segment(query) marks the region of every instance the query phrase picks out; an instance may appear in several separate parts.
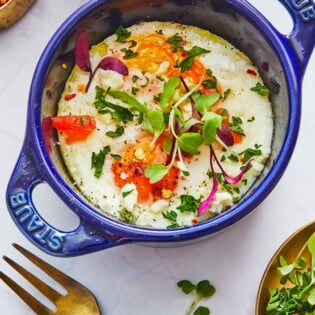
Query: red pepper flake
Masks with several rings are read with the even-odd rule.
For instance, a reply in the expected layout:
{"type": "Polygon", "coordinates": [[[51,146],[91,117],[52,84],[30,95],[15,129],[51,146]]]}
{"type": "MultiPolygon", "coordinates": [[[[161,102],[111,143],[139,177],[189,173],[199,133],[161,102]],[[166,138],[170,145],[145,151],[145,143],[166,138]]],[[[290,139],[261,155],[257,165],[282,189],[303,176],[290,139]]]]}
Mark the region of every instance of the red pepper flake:
{"type": "Polygon", "coordinates": [[[64,99],[67,101],[69,101],[75,97],[76,97],[76,95],[74,92],[73,94],[69,94],[65,95],[64,99]]]}
{"type": "Polygon", "coordinates": [[[191,220],[192,224],[197,224],[199,222],[195,219],[193,219],[191,220]]]}
{"type": "Polygon", "coordinates": [[[257,76],[257,74],[255,70],[249,68],[249,70],[248,68],[246,72],[251,75],[257,76]]]}

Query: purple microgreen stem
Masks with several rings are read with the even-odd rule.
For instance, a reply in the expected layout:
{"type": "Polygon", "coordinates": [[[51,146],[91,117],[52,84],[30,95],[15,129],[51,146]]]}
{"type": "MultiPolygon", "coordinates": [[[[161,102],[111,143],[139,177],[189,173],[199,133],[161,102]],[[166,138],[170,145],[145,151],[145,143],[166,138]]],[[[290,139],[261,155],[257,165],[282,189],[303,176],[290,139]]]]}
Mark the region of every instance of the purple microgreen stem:
{"type": "Polygon", "coordinates": [[[129,72],[127,67],[122,61],[117,58],[109,56],[106,56],[101,60],[92,73],[89,78],[88,84],[87,84],[86,88],[86,92],[88,91],[91,83],[98,69],[109,70],[114,71],[124,76],[128,75],[129,72]]]}
{"type": "Polygon", "coordinates": [[[230,184],[236,184],[241,180],[243,176],[247,171],[253,159],[250,159],[245,165],[241,171],[237,176],[233,177],[231,177],[226,173],[217,157],[213,148],[211,144],[210,147],[210,165],[212,178],[213,180],[212,189],[209,195],[205,200],[201,202],[199,207],[198,209],[197,216],[201,216],[203,214],[208,210],[212,203],[215,197],[216,193],[218,189],[219,183],[214,169],[213,160],[214,159],[226,181],[230,184]]]}
{"type": "Polygon", "coordinates": [[[197,215],[198,217],[205,213],[208,210],[212,203],[216,195],[217,189],[218,191],[219,182],[216,176],[213,163],[214,152],[211,146],[210,147],[210,165],[212,177],[213,180],[212,189],[210,193],[206,199],[200,203],[197,213],[197,215]]]}
{"type": "Polygon", "coordinates": [[[253,159],[250,159],[244,166],[241,171],[237,176],[233,177],[231,177],[226,173],[217,157],[212,146],[210,146],[210,151],[222,173],[222,174],[227,182],[230,184],[237,184],[242,178],[247,171],[253,159]]]}
{"type": "MultiPolygon", "coordinates": [[[[195,107],[195,102],[192,96],[190,94],[189,99],[191,103],[192,117],[198,119],[200,118],[198,113],[195,110],[194,105],[195,107]]],[[[180,76],[181,81],[183,85],[187,92],[189,92],[189,88],[187,84],[182,76],[180,76]]]]}

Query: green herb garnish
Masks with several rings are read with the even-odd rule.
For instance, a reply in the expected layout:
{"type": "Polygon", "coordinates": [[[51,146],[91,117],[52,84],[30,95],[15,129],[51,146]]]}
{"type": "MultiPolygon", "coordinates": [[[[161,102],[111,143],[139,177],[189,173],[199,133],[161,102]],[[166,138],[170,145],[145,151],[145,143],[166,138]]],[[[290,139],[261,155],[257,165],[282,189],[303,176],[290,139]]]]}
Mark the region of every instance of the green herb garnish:
{"type": "Polygon", "coordinates": [[[198,199],[190,195],[182,195],[180,196],[181,204],[176,208],[178,209],[182,212],[191,212],[196,213],[200,204],[201,200],[201,197],[198,199]]]}
{"type": "Polygon", "coordinates": [[[92,154],[91,161],[91,167],[95,169],[94,174],[94,175],[96,178],[100,178],[101,174],[102,174],[103,166],[105,162],[105,158],[107,154],[111,152],[110,146],[105,146],[104,148],[97,153],[93,152],[92,154]]]}
{"type": "Polygon", "coordinates": [[[244,162],[246,162],[250,159],[255,156],[260,156],[262,155],[262,151],[260,149],[261,145],[259,145],[255,144],[254,148],[249,148],[240,153],[241,156],[242,154],[244,158],[244,162]]]}
{"type": "Polygon", "coordinates": [[[181,72],[186,72],[184,71],[190,70],[193,64],[195,57],[205,54],[210,52],[210,51],[203,48],[197,46],[193,46],[189,51],[185,51],[187,55],[187,57],[178,64],[177,67],[181,68],[181,72]]]}
{"type": "Polygon", "coordinates": [[[202,84],[206,89],[217,89],[217,81],[216,77],[213,77],[209,79],[203,81],[202,84]]]}
{"type": "Polygon", "coordinates": [[[177,286],[181,289],[183,293],[188,294],[186,295],[193,293],[194,297],[193,301],[188,309],[185,314],[186,315],[209,315],[210,311],[208,307],[202,306],[198,306],[199,301],[204,298],[208,298],[214,295],[216,290],[214,286],[207,280],[203,280],[199,282],[195,285],[191,281],[187,280],[182,280],[177,283],[177,286]]]}
{"type": "Polygon", "coordinates": [[[131,193],[135,190],[133,189],[128,191],[122,192],[122,197],[125,198],[131,193]]]}
{"type": "Polygon", "coordinates": [[[163,91],[159,98],[159,103],[160,101],[161,108],[163,111],[170,106],[169,102],[171,98],[175,92],[176,88],[179,86],[180,82],[181,82],[179,77],[177,76],[170,78],[168,81],[164,82],[163,91]]]}
{"type": "Polygon", "coordinates": [[[168,173],[169,169],[167,166],[159,164],[154,164],[145,168],[144,173],[146,177],[150,179],[150,183],[153,184],[159,181],[168,173]]]}
{"type": "MultiPolygon", "coordinates": [[[[315,314],[315,234],[314,232],[305,244],[311,257],[309,264],[303,256],[297,256],[292,263],[288,263],[285,258],[281,256],[279,260],[280,266],[276,269],[281,276],[280,284],[289,286],[284,286],[277,288],[270,288],[269,291],[270,294],[268,303],[266,307],[266,314],[271,315],[291,315],[295,314],[304,315],[310,315],[315,314]]],[[[300,253],[304,251],[301,250],[300,253]]]]}
{"type": "Polygon", "coordinates": [[[128,223],[130,224],[135,223],[136,219],[134,215],[129,211],[125,208],[124,208],[119,212],[121,221],[126,222],[124,223],[128,223]]]}
{"type": "Polygon", "coordinates": [[[245,134],[243,128],[241,126],[243,122],[241,118],[239,117],[232,116],[232,121],[233,122],[229,123],[229,129],[240,135],[245,136],[245,134]]]}
{"type": "Polygon", "coordinates": [[[174,35],[166,40],[166,43],[168,43],[172,45],[172,52],[176,53],[178,49],[182,50],[183,48],[182,43],[183,45],[183,41],[182,37],[177,34],[174,35]]]}
{"type": "Polygon", "coordinates": [[[105,91],[99,87],[97,85],[96,87],[96,99],[94,103],[94,105],[97,109],[100,114],[104,114],[109,113],[114,120],[121,121],[124,123],[128,122],[133,120],[133,115],[129,109],[106,101],[105,96],[105,91]]]}
{"type": "Polygon", "coordinates": [[[153,145],[155,142],[165,129],[165,121],[163,111],[156,109],[157,110],[153,110],[149,111],[143,125],[143,128],[150,133],[154,135],[152,142],[153,145]]]}
{"type": "Polygon", "coordinates": [[[105,133],[108,137],[112,137],[113,138],[121,136],[124,132],[124,127],[122,125],[118,125],[117,124],[116,129],[115,131],[109,131],[105,133]]]}
{"type": "Polygon", "coordinates": [[[122,48],[121,50],[124,54],[123,59],[125,59],[125,60],[134,58],[138,56],[138,52],[135,52],[129,48],[122,48]]]}
{"type": "Polygon", "coordinates": [[[121,26],[120,26],[116,29],[115,33],[117,36],[116,42],[120,42],[122,43],[126,42],[126,40],[130,37],[131,33],[131,32],[128,31],[128,30],[121,26]]]}
{"type": "Polygon", "coordinates": [[[270,90],[264,85],[259,82],[258,82],[254,88],[253,86],[250,90],[255,92],[262,96],[268,96],[270,92],[270,90]]]}
{"type": "Polygon", "coordinates": [[[163,217],[168,220],[174,222],[178,221],[177,220],[177,213],[173,210],[169,211],[167,211],[162,213],[163,217]]]}

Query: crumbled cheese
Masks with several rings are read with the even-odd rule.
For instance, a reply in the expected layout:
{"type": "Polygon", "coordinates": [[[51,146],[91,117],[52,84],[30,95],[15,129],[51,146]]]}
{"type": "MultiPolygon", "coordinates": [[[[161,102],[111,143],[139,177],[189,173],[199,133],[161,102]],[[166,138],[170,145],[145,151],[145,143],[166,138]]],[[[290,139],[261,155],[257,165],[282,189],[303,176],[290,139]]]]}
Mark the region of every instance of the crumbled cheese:
{"type": "Polygon", "coordinates": [[[138,194],[138,192],[135,185],[132,183],[128,183],[123,186],[121,190],[121,194],[123,206],[129,211],[132,211],[137,202],[138,194]],[[126,193],[129,192],[125,197],[123,197],[123,193],[126,193]]]}
{"type": "Polygon", "coordinates": [[[252,169],[254,172],[255,176],[259,175],[262,171],[264,167],[264,165],[254,160],[254,161],[251,162],[252,169]]]}
{"type": "Polygon", "coordinates": [[[233,205],[233,200],[232,195],[227,192],[218,192],[212,204],[211,208],[211,212],[218,214],[219,214],[227,208],[233,205]]]}
{"type": "Polygon", "coordinates": [[[150,211],[154,213],[158,213],[162,212],[168,208],[169,206],[169,205],[168,201],[162,199],[157,201],[156,201],[151,205],[150,210],[150,211]]]}
{"type": "Polygon", "coordinates": [[[117,89],[123,86],[124,84],[123,76],[119,73],[115,71],[99,69],[98,72],[99,72],[98,76],[99,80],[99,85],[100,83],[101,88],[105,89],[105,90],[109,88],[117,89]]]}
{"type": "Polygon", "coordinates": [[[124,180],[130,176],[124,172],[122,172],[120,173],[120,177],[123,181],[124,180]]]}

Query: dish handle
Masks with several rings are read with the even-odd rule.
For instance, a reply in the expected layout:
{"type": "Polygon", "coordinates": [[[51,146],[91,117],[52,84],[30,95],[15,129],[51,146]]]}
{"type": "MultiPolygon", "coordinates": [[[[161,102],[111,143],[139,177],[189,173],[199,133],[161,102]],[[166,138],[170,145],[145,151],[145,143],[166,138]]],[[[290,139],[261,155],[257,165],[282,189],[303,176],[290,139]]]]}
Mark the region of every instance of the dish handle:
{"type": "Polygon", "coordinates": [[[291,33],[287,36],[283,36],[285,41],[287,41],[294,51],[298,60],[301,73],[302,76],[305,71],[308,61],[311,55],[314,48],[315,42],[315,4],[313,0],[277,0],[284,5],[290,14],[293,19],[294,23],[294,27],[291,33]]]}
{"type": "Polygon", "coordinates": [[[46,253],[56,256],[74,256],[88,253],[118,245],[118,242],[106,237],[95,230],[95,229],[80,218],[80,224],[75,230],[67,232],[61,231],[55,228],[42,218],[35,206],[32,200],[32,192],[35,186],[45,181],[39,170],[30,145],[26,142],[23,147],[16,165],[8,184],[6,195],[7,206],[14,221],[18,227],[28,239],[46,253]]]}

